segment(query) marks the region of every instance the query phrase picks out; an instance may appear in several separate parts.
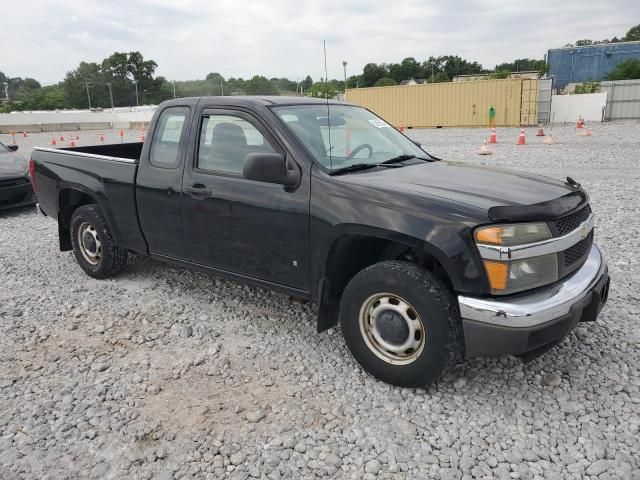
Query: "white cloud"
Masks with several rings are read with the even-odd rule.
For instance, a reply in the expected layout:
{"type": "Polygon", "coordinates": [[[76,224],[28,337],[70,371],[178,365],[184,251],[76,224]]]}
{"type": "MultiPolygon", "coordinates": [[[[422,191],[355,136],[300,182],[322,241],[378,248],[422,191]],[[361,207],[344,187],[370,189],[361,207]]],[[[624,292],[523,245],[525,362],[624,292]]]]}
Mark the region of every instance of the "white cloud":
{"type": "Polygon", "coordinates": [[[309,73],[316,79],[323,75],[322,40],[327,39],[329,77],[342,78],[342,60],[348,60],[348,73],[358,73],[367,62],[397,62],[410,55],[421,61],[431,55],[456,54],[489,68],[498,63],[524,57],[541,58],[547,50],[581,38],[599,39],[623,35],[640,17],[640,2],[632,0],[612,0],[608,2],[593,2],[542,0],[530,2],[495,0],[450,0],[390,2],[386,0],[333,0],[298,2],[291,0],[258,1],[216,0],[131,0],[126,3],[91,0],[60,0],[54,3],[42,0],[12,4],[11,22],[2,22],[3,49],[0,59],[0,70],[11,76],[28,76],[50,83],[60,80],[81,61],[99,61],[115,51],[139,51],[159,64],[158,73],[170,79],[203,78],[208,72],[217,71],[228,77],[248,77],[257,73],[272,76],[302,77],[309,73]]]}

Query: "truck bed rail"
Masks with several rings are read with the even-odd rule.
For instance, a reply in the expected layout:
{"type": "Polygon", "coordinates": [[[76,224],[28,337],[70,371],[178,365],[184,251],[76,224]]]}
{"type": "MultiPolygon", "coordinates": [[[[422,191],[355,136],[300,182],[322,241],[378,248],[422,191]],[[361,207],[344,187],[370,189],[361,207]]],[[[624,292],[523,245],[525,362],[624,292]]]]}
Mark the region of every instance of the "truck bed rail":
{"type": "Polygon", "coordinates": [[[134,164],[138,162],[139,156],[142,149],[142,143],[133,143],[135,144],[107,145],[103,145],[84,147],[60,148],[38,147],[34,147],[34,150],[45,152],[83,157],[134,164]],[[120,151],[124,154],[129,154],[129,157],[114,155],[120,151]],[[93,153],[91,150],[103,151],[105,153],[93,153]]]}

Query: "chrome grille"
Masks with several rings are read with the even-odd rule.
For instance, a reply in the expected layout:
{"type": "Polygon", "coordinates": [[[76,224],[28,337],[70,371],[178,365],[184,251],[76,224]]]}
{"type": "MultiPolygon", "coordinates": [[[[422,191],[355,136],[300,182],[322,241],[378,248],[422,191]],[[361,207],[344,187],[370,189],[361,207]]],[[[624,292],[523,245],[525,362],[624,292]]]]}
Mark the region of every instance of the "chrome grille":
{"type": "Polygon", "coordinates": [[[557,236],[562,236],[567,234],[576,229],[582,223],[587,220],[591,213],[591,209],[589,205],[576,212],[565,217],[559,219],[553,222],[553,224],[557,233],[557,236]]]}
{"type": "Polygon", "coordinates": [[[570,267],[576,266],[576,264],[585,258],[591,249],[591,245],[593,244],[593,229],[585,238],[563,252],[564,260],[564,265],[565,269],[574,270],[570,267]]]}
{"type": "Polygon", "coordinates": [[[571,247],[564,251],[564,267],[570,267],[583,258],[589,251],[593,242],[593,231],[591,231],[587,237],[582,240],[571,247]]]}

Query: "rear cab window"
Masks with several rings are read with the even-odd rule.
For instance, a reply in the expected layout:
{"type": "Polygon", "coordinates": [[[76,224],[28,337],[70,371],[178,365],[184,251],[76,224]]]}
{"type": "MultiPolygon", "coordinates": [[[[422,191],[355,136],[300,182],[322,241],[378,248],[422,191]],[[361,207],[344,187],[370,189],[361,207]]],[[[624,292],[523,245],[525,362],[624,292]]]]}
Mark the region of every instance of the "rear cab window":
{"type": "Polygon", "coordinates": [[[180,163],[180,146],[184,139],[188,117],[190,110],[188,107],[169,107],[162,112],[158,120],[153,137],[152,142],[150,156],[150,163],[154,166],[161,168],[175,169],[180,163]]]}

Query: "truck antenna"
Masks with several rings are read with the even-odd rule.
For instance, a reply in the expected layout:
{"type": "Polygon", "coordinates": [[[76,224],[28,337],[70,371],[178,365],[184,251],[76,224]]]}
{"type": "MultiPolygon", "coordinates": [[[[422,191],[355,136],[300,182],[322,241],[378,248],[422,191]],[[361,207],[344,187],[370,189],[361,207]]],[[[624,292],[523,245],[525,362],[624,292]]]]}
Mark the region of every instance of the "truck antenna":
{"type": "Polygon", "coordinates": [[[333,172],[332,163],[332,150],[331,133],[330,114],[330,110],[328,94],[328,76],[327,63],[326,44],[326,40],[323,40],[324,62],[325,80],[325,95],[327,110],[328,141],[329,145],[329,151],[330,171],[333,172]]]}

